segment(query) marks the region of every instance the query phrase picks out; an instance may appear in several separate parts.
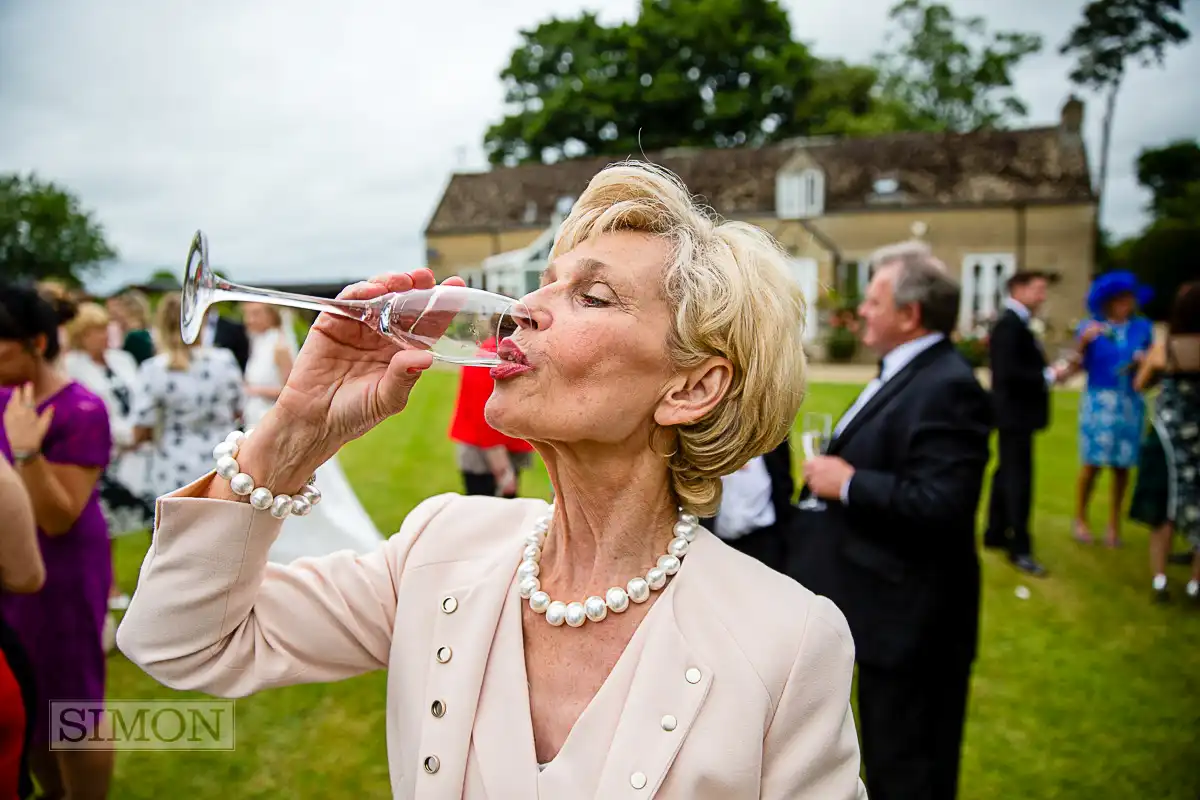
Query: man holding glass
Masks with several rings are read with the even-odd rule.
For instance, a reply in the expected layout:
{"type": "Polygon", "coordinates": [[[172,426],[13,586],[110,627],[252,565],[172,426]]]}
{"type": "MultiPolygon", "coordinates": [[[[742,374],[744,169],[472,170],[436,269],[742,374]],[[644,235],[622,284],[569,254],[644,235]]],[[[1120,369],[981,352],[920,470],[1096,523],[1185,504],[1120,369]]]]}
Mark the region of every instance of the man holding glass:
{"type": "Polygon", "coordinates": [[[858,313],[863,317],[863,343],[881,356],[881,370],[834,427],[828,449],[812,448],[804,467],[804,501],[815,495],[822,503],[802,503],[796,516],[789,572],[810,589],[831,598],[845,613],[856,643],[860,726],[868,792],[872,800],[945,800],[956,797],[960,746],[978,627],[979,567],[975,546],[975,518],[987,460],[992,415],[989,398],[949,338],[958,318],[960,287],[923,243],[907,243],[883,249],[871,258],[876,269],[858,313]]]}

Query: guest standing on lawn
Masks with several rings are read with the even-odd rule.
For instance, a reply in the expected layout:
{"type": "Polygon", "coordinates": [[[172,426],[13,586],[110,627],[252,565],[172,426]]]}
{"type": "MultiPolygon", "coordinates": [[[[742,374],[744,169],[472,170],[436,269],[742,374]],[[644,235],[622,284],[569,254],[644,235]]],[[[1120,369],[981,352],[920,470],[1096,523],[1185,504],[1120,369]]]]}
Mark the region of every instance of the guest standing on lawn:
{"type": "MultiPolygon", "coordinates": [[[[518,495],[520,474],[532,465],[533,447],[526,442],[500,433],[489,425],[485,416],[485,408],[496,384],[487,371],[478,367],[465,366],[460,369],[460,383],[449,434],[455,445],[457,465],[462,476],[465,494],[514,498],[518,495]]],[[[493,337],[482,343],[482,350],[495,353],[499,344],[493,337]]],[[[499,321],[494,319],[491,329],[497,329],[499,321]]]]}
{"type": "Polygon", "coordinates": [[[818,511],[797,509],[789,556],[789,573],[843,608],[856,642],[858,660],[858,703],[867,784],[871,800],[953,800],[957,795],[961,743],[978,636],[980,573],[976,549],[976,515],[989,453],[988,442],[992,421],[991,402],[969,365],[949,340],[958,316],[961,287],[924,243],[910,242],[886,248],[871,256],[874,272],[861,307],[863,343],[881,357],[881,376],[869,383],[836,425],[828,452],[805,461],[803,495],[815,495],[826,502],[818,511]]]}
{"type": "Polygon", "coordinates": [[[1081,395],[1079,415],[1079,441],[1081,468],[1078,480],[1074,535],[1077,541],[1089,545],[1095,541],[1088,522],[1088,506],[1100,470],[1108,468],[1112,473],[1106,543],[1112,548],[1120,545],[1120,525],[1130,469],[1137,464],[1145,417],[1144,398],[1134,387],[1134,376],[1153,339],[1153,329],[1149,320],[1137,314],[1138,306],[1149,299],[1151,292],[1129,272],[1111,272],[1097,277],[1088,291],[1087,306],[1093,318],[1081,324],[1077,335],[1078,357],[1072,372],[1083,370],[1087,376],[1087,385],[1081,395]]]}
{"type": "Polygon", "coordinates": [[[1179,289],[1170,315],[1167,336],[1154,344],[1135,377],[1135,388],[1142,391],[1157,378],[1161,379],[1161,387],[1152,417],[1152,446],[1162,450],[1164,470],[1160,472],[1159,491],[1151,491],[1153,472],[1144,477],[1139,473],[1139,495],[1150,489],[1153,497],[1162,501],[1157,508],[1147,508],[1146,498],[1136,497],[1132,511],[1137,517],[1157,526],[1151,536],[1150,551],[1153,590],[1157,599],[1168,599],[1166,568],[1172,533],[1180,533],[1193,549],[1192,572],[1184,593],[1192,600],[1200,599],[1200,282],[1190,282],[1179,289]]]}
{"type": "Polygon", "coordinates": [[[107,528],[99,503],[98,483],[113,451],[104,403],[81,385],[64,377],[53,365],[58,355],[60,317],[53,307],[30,289],[0,286],[0,402],[4,417],[0,433],[0,456],[14,463],[34,509],[46,574],[44,587],[36,594],[0,596],[0,613],[29,657],[39,691],[29,763],[45,799],[100,800],[106,797],[113,766],[112,752],[98,749],[51,750],[50,701],[71,700],[99,707],[103,704],[106,672],[104,628],[113,570],[107,528]]]}
{"type": "Polygon", "coordinates": [[[1042,346],[1030,328],[1030,322],[1045,301],[1050,276],[1040,271],[1020,271],[1009,279],[1005,308],[991,331],[989,351],[992,395],[998,432],[998,465],[993,475],[987,529],[984,536],[985,547],[1004,549],[1015,568],[1034,576],[1043,576],[1046,570],[1033,556],[1030,522],[1033,497],[1033,434],[1048,427],[1050,416],[1050,388],[1059,378],[1059,371],[1047,364],[1042,346]]]}

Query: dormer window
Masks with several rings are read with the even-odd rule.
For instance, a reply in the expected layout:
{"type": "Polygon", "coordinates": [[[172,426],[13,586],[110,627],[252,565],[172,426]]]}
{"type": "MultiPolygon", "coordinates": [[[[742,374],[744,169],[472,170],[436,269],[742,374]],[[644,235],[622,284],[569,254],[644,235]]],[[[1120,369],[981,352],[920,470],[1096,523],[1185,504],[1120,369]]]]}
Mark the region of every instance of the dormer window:
{"type": "Polygon", "coordinates": [[[795,172],[785,172],[778,175],[776,182],[776,211],[779,219],[801,219],[817,217],[824,213],[824,176],[821,170],[810,168],[795,172]]]}
{"type": "Polygon", "coordinates": [[[895,194],[899,189],[899,184],[898,180],[892,177],[881,177],[874,182],[873,188],[875,195],[884,196],[895,194]]]}

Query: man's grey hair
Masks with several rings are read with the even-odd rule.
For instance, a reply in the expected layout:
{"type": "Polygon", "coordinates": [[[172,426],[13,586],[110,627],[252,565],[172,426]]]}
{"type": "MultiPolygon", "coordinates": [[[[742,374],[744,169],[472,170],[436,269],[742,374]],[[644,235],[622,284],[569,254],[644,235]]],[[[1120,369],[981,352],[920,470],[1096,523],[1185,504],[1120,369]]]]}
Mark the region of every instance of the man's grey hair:
{"type": "Polygon", "coordinates": [[[949,335],[956,326],[959,313],[961,291],[959,282],[950,274],[943,262],[936,258],[928,244],[918,241],[908,241],[886,246],[874,252],[870,258],[870,263],[874,271],[895,266],[897,269],[893,285],[894,302],[897,308],[914,303],[919,307],[921,323],[925,329],[949,335]]]}

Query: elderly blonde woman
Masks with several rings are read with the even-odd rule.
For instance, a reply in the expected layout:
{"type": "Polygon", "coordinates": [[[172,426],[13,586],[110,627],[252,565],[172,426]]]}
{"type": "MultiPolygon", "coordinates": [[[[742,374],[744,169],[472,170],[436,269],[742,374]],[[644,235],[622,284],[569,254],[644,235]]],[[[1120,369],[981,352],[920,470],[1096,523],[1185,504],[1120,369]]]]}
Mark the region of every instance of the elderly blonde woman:
{"type": "MultiPolygon", "coordinates": [[[[729,547],[696,523],[718,506],[722,476],[783,441],[802,399],[805,363],[800,340],[803,305],[776,242],[753,225],[711,220],[673,175],[637,162],[611,167],[595,176],[564,223],[539,289],[524,298],[532,319],[502,344],[486,418],[498,431],[533,442],[548,467],[557,502],[444,494],[421,503],[380,550],[362,558],[342,553],[268,568],[266,556],[288,506],[302,513],[316,497],[305,481],[340,446],[402,410],[430,354],[396,349],[361,325],[322,315],[306,340],[276,405],[249,437],[230,437],[237,453],[219,470],[160,501],[158,525],[134,601],[118,633],[118,645],[138,665],[167,686],[237,697],[275,686],[334,680],[388,668],[387,739],[394,798],[773,798],[839,800],[861,797],[858,745],[849,700],[854,650],[845,619],[832,603],[729,547]]],[[[342,295],[357,298],[433,285],[432,273],[421,270],[355,284],[342,295]]]]}

